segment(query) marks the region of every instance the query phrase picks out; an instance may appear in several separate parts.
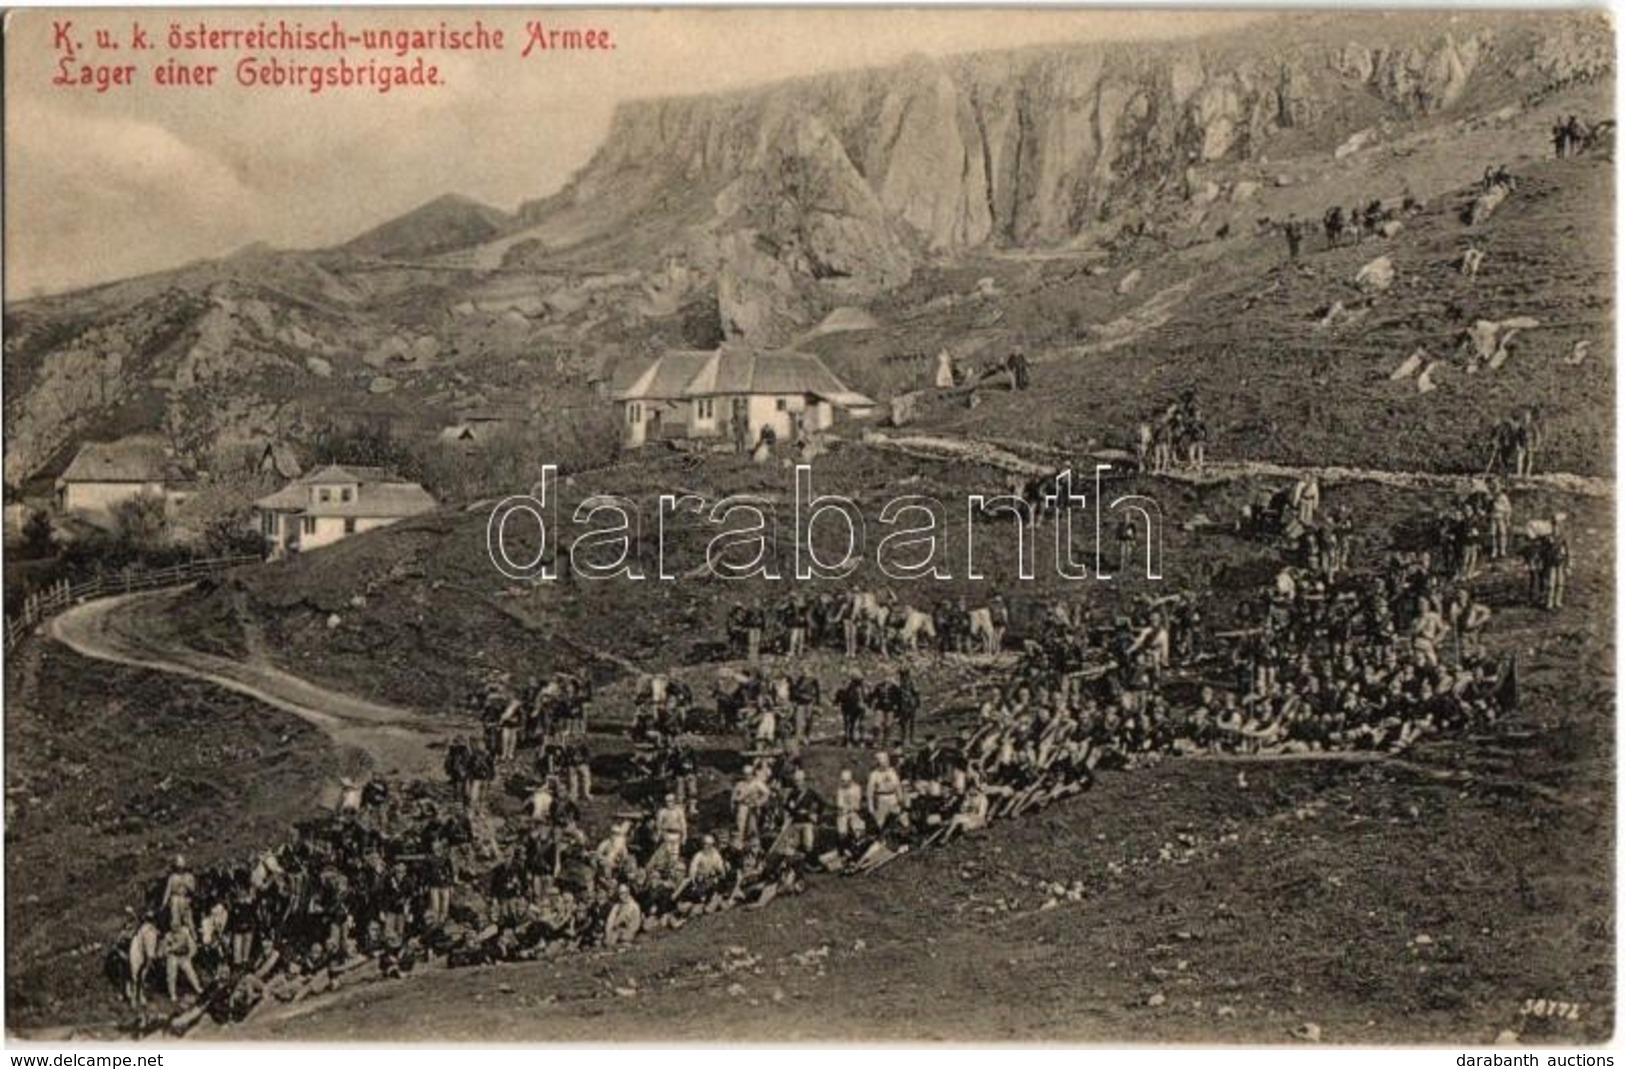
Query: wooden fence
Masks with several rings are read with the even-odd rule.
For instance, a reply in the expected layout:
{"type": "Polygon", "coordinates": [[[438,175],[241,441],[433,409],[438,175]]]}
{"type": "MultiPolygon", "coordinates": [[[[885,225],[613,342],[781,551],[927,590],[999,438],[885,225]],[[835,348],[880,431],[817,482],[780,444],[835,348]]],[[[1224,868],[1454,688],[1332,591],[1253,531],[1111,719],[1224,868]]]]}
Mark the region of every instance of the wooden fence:
{"type": "Polygon", "coordinates": [[[128,567],[117,572],[103,574],[84,582],[72,585],[65,579],[29,595],[18,615],[6,619],[4,629],[4,650],[9,656],[21,639],[40,623],[73,605],[87,600],[185,584],[228,569],[262,561],[260,555],[250,554],[194,560],[163,568],[152,569],[128,567]]]}

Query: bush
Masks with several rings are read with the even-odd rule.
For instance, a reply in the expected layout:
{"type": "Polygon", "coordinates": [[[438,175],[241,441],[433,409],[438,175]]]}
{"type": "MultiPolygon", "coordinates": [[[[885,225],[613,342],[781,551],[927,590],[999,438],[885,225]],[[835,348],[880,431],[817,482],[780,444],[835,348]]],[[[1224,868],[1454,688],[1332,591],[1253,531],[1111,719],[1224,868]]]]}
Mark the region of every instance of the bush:
{"type": "Polygon", "coordinates": [[[167,504],[161,495],[143,494],[117,503],[111,511],[115,539],[137,553],[152,551],[162,547],[168,532],[167,504]]]}
{"type": "Polygon", "coordinates": [[[27,558],[39,559],[51,555],[55,549],[55,542],[53,526],[49,516],[44,510],[34,510],[29,516],[23,527],[22,534],[22,555],[27,558]]]}

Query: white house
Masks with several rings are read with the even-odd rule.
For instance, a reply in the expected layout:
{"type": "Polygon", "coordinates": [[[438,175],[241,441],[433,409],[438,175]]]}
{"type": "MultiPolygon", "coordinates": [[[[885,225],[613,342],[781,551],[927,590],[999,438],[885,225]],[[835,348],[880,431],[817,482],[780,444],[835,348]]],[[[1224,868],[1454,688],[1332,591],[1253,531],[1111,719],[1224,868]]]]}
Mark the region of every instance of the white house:
{"type": "Polygon", "coordinates": [[[347,536],[380,527],[436,508],[436,500],[418,484],[400,479],[381,468],[329,465],[302,477],[255,503],[259,524],[272,556],[313,549],[336,542],[347,536]]]}
{"type": "Polygon", "coordinates": [[[769,427],[781,442],[795,441],[801,433],[823,431],[834,424],[837,411],[860,417],[874,414],[877,402],[847,387],[817,355],[791,350],[758,350],[726,345],[714,351],[670,351],[630,377],[629,383],[613,395],[621,410],[629,446],[668,438],[717,439],[753,445],[769,427]]]}
{"type": "Polygon", "coordinates": [[[109,520],[114,508],[125,501],[144,496],[160,498],[172,506],[185,500],[193,488],[193,482],[179,471],[162,439],[146,436],[136,436],[109,443],[90,442],[83,445],[55,483],[59,510],[96,522],[109,520]]]}

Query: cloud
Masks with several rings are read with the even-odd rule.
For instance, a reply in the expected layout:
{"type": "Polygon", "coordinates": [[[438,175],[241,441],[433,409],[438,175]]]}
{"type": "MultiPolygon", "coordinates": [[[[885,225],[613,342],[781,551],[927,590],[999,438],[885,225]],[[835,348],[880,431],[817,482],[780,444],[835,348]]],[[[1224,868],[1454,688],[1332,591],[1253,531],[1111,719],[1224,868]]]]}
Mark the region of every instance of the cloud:
{"type": "Polygon", "coordinates": [[[243,219],[259,214],[261,194],[250,186],[217,154],[195,145],[155,122],[68,114],[47,106],[14,117],[9,129],[6,221],[8,294],[58,288],[153,270],[208,254],[234,239],[243,219]]]}

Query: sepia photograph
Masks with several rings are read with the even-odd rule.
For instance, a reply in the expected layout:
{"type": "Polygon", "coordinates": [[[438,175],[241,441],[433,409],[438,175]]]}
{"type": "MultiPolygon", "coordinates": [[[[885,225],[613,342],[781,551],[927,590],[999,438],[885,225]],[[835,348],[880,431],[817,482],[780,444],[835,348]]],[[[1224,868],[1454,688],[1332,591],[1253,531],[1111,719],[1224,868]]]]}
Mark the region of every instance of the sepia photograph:
{"type": "Polygon", "coordinates": [[[1450,1047],[1441,1065],[1613,1065],[1611,1054],[1517,1061],[1520,1049],[1605,1048],[1616,1032],[1615,29],[1610,11],[977,7],[428,7],[16,8],[3,21],[4,1009],[6,1045],[164,1050],[301,1045],[1017,1045],[1192,1048],[1450,1047]]]}

